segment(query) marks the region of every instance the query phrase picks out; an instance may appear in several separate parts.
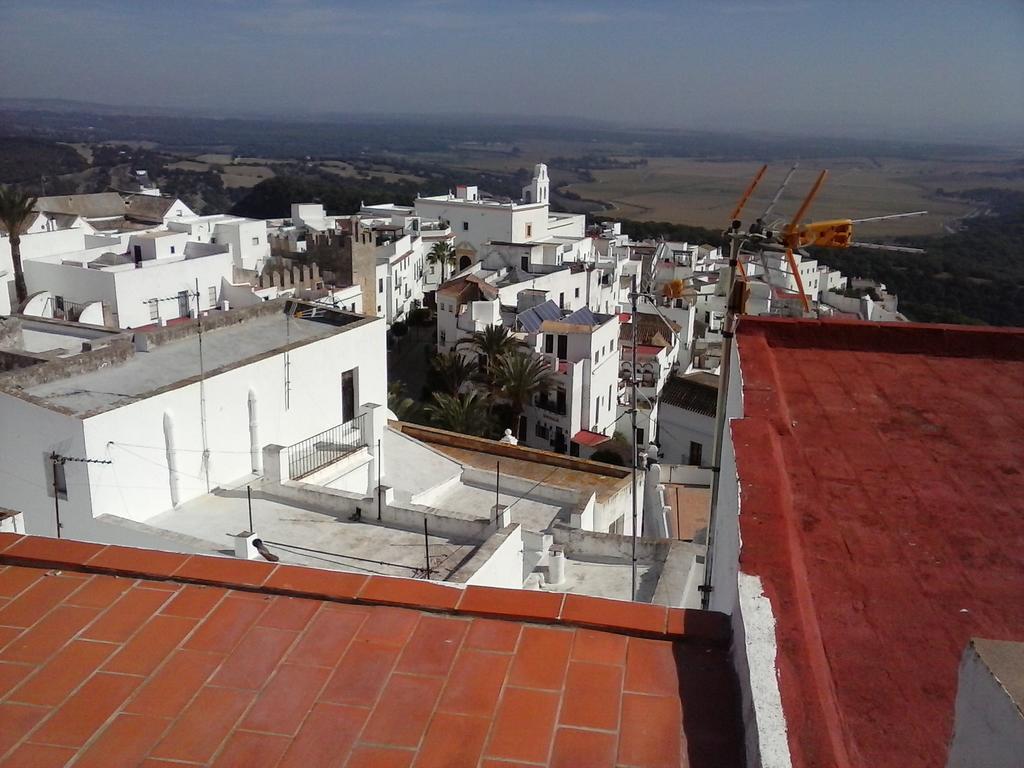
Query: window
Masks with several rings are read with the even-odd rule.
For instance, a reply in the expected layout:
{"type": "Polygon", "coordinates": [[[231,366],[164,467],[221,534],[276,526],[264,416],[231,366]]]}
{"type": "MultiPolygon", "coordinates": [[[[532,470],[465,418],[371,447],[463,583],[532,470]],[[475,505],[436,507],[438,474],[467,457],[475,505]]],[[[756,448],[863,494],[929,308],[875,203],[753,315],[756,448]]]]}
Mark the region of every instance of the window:
{"type": "Polygon", "coordinates": [[[546,439],[548,435],[548,429],[546,425],[538,421],[535,426],[535,436],[539,438],[546,439]]]}
{"type": "Polygon", "coordinates": [[[552,353],[554,348],[554,336],[551,334],[545,334],[545,353],[552,353]]]}
{"type": "Polygon", "coordinates": [[[160,316],[159,313],[159,303],[157,299],[152,299],[148,301],[150,317],[150,321],[158,321],[160,316]]]}
{"type": "Polygon", "coordinates": [[[574,291],[574,297],[578,299],[580,296],[580,291],[579,287],[576,287],[574,291]]]}
{"type": "Polygon", "coordinates": [[[526,227],[526,238],[528,238],[532,237],[532,224],[527,222],[526,227]]]}
{"type": "Polygon", "coordinates": [[[702,444],[694,441],[690,441],[689,448],[689,459],[688,464],[695,466],[700,466],[702,461],[702,444]]]}
{"type": "Polygon", "coordinates": [[[467,222],[463,222],[463,231],[468,231],[469,229],[469,223],[467,222]]]}
{"type": "Polygon", "coordinates": [[[529,256],[525,255],[521,257],[521,269],[524,271],[529,271],[530,261],[529,256]]]}
{"type": "Polygon", "coordinates": [[[217,303],[217,290],[215,286],[210,286],[208,289],[208,300],[211,307],[215,306],[217,303]]]}
{"type": "Polygon", "coordinates": [[[170,247],[170,254],[174,255],[176,251],[176,247],[173,245],[172,245],[170,247]]]}
{"type": "Polygon", "coordinates": [[[383,278],[379,278],[378,283],[378,290],[379,292],[383,292],[384,288],[384,282],[383,278]]]}
{"type": "Polygon", "coordinates": [[[56,491],[57,498],[66,500],[68,496],[65,469],[65,463],[61,460],[55,460],[50,457],[51,469],[50,467],[51,485],[51,495],[56,491]]]}
{"type": "Polygon", "coordinates": [[[594,360],[595,367],[598,363],[600,359],[600,350],[596,350],[598,351],[595,351],[594,360]]]}
{"type": "Polygon", "coordinates": [[[253,246],[258,246],[260,243],[260,238],[258,237],[253,237],[251,242],[253,246]]]}
{"type": "Polygon", "coordinates": [[[558,387],[556,394],[556,409],[559,414],[564,415],[566,414],[566,391],[564,387],[558,387]]]}
{"type": "Polygon", "coordinates": [[[559,297],[559,308],[564,310],[565,306],[565,294],[564,292],[560,292],[559,297]]]}
{"type": "Polygon", "coordinates": [[[189,295],[188,291],[179,291],[177,296],[178,302],[178,313],[179,317],[186,317],[190,315],[189,300],[189,295]]]}
{"type": "Polygon", "coordinates": [[[355,369],[353,369],[342,373],[342,422],[346,423],[355,419],[355,405],[356,401],[355,384],[355,369]]]}
{"type": "Polygon", "coordinates": [[[613,386],[609,385],[608,390],[608,397],[607,401],[610,410],[612,407],[612,387],[613,386]]]}
{"type": "Polygon", "coordinates": [[[557,355],[560,360],[565,360],[567,357],[567,335],[561,334],[558,337],[558,342],[557,355]]]}
{"type": "Polygon", "coordinates": [[[442,346],[446,345],[446,332],[442,330],[439,333],[439,337],[440,343],[442,346]]]}

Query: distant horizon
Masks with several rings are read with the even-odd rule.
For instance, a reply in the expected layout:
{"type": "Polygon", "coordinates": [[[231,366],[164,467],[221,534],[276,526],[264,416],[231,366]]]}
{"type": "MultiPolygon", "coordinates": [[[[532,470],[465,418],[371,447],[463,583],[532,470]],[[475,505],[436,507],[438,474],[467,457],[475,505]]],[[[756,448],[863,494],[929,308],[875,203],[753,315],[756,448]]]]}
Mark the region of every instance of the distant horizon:
{"type": "Polygon", "coordinates": [[[517,0],[395,0],[383,6],[370,0],[231,0],[185,3],[55,0],[44,5],[26,0],[5,0],[4,45],[0,47],[1,95],[10,98],[51,98],[223,114],[375,114],[513,116],[522,119],[556,118],[569,124],[593,120],[667,129],[916,140],[1007,141],[1024,132],[1024,45],[1024,4],[1017,0],[906,0],[902,2],[823,0],[644,0],[626,7],[608,0],[517,0]]]}
{"type": "MultiPolygon", "coordinates": [[[[391,119],[399,122],[419,119],[442,125],[462,120],[471,120],[484,125],[492,122],[529,127],[555,127],[566,119],[564,115],[542,114],[459,112],[430,112],[363,110],[302,111],[265,108],[218,109],[196,105],[175,106],[92,101],[40,96],[11,96],[0,93],[0,108],[42,112],[59,111],[92,114],[110,113],[125,116],[164,116],[182,118],[237,120],[265,119],[288,123],[311,122],[325,124],[346,119],[386,122],[391,119]],[[23,106],[9,106],[16,102],[23,106]]],[[[1024,150],[1024,125],[993,126],[986,131],[952,130],[921,133],[895,130],[873,133],[867,127],[861,131],[818,129],[757,129],[740,126],[703,127],[678,124],[647,124],[621,119],[583,118],[573,117],[575,129],[591,127],[596,130],[713,135],[786,139],[806,138],[905,143],[919,142],[931,145],[955,145],[1024,150]]]]}

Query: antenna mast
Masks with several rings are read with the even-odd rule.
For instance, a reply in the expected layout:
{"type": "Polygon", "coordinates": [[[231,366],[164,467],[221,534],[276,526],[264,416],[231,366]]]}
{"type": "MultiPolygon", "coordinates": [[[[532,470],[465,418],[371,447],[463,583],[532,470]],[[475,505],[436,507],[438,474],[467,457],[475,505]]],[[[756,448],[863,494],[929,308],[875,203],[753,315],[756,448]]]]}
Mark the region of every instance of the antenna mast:
{"type": "Polygon", "coordinates": [[[205,480],[207,494],[210,490],[210,484],[209,469],[210,455],[207,426],[205,388],[205,371],[203,351],[203,329],[201,320],[199,282],[197,277],[195,283],[196,310],[200,376],[199,380],[200,402],[201,434],[203,447],[202,460],[203,475],[205,480]]]}

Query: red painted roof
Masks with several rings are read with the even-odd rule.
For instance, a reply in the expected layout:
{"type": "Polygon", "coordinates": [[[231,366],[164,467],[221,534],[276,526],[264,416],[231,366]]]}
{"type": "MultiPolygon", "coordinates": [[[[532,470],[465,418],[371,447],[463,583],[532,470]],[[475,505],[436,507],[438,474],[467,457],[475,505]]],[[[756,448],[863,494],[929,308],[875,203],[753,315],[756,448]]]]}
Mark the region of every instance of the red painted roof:
{"type": "Polygon", "coordinates": [[[546,765],[561,766],[741,766],[738,706],[728,654],[728,621],[724,615],[545,592],[468,587],[289,566],[0,534],[0,763],[4,765],[148,766],[200,765],[272,768],[546,765]]]}
{"type": "Polygon", "coordinates": [[[595,446],[600,445],[611,439],[607,435],[586,430],[581,430],[572,437],[572,441],[580,445],[595,446]]]}
{"type": "Polygon", "coordinates": [[[970,637],[1024,639],[1024,475],[1020,469],[1024,439],[1024,331],[841,321],[810,321],[743,317],[737,335],[744,396],[744,417],[731,423],[741,487],[742,570],[761,577],[777,618],[781,691],[795,767],[838,766],[919,768],[944,765],[952,726],[960,656],[970,637]]]}

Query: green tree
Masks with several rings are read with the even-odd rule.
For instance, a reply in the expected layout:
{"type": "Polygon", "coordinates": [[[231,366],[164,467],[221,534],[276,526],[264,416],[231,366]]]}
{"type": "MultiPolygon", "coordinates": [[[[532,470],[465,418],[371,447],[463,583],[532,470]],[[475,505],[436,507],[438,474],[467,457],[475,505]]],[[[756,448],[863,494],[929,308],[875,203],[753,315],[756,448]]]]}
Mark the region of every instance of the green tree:
{"type": "Polygon", "coordinates": [[[445,393],[453,396],[458,394],[464,384],[472,380],[477,372],[478,367],[476,363],[468,360],[458,351],[452,351],[445,354],[434,355],[430,364],[430,385],[433,390],[445,393]]]}
{"type": "Polygon", "coordinates": [[[22,236],[34,217],[33,210],[38,198],[9,189],[0,188],[0,223],[10,239],[11,254],[14,272],[17,302],[20,306],[27,300],[28,296],[22,265],[20,244],[22,236]]]}
{"type": "Polygon", "coordinates": [[[425,406],[425,410],[435,426],[451,431],[478,436],[487,436],[491,431],[490,410],[486,401],[478,392],[474,391],[453,396],[442,392],[435,392],[431,403],[425,406]]]}
{"type": "Polygon", "coordinates": [[[396,418],[402,421],[413,421],[418,414],[419,408],[419,404],[411,398],[405,395],[405,389],[403,383],[399,381],[395,381],[388,385],[388,408],[395,414],[396,418]]]}
{"type": "Polygon", "coordinates": [[[535,394],[550,389],[552,382],[550,368],[542,358],[524,354],[512,353],[499,358],[493,368],[495,393],[508,403],[514,416],[513,432],[519,437],[523,411],[532,401],[535,394]]]}
{"type": "Polygon", "coordinates": [[[451,243],[446,240],[438,240],[432,247],[427,256],[427,262],[433,266],[440,266],[441,272],[441,278],[440,282],[444,283],[446,279],[447,267],[456,265],[456,255],[451,243]]]}
{"type": "Polygon", "coordinates": [[[486,326],[483,330],[473,333],[465,339],[459,342],[459,346],[469,347],[476,351],[478,358],[478,365],[486,383],[493,389],[494,385],[494,367],[501,358],[519,351],[524,345],[518,340],[502,325],[486,326]]]}

